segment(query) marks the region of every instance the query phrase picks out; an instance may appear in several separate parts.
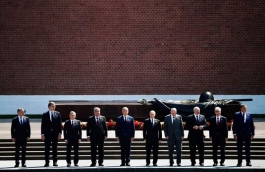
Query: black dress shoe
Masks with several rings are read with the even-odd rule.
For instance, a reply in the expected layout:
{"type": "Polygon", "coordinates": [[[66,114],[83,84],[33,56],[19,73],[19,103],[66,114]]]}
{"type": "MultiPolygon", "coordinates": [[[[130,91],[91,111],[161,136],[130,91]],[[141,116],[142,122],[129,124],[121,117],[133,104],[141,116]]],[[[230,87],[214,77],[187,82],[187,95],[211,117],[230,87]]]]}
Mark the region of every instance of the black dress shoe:
{"type": "Polygon", "coordinates": [[[200,166],[204,166],[204,163],[199,163],[200,166]]]}
{"type": "Polygon", "coordinates": [[[156,162],[155,164],[154,162],[153,166],[157,166],[156,162]]]}
{"type": "Polygon", "coordinates": [[[213,166],[217,166],[217,163],[214,163],[213,166]]]}
{"type": "Polygon", "coordinates": [[[178,163],[177,166],[181,166],[181,163],[178,163]]]}
{"type": "Polygon", "coordinates": [[[126,166],[130,166],[130,163],[126,163],[126,166]]]}
{"type": "Polygon", "coordinates": [[[67,167],[70,167],[71,165],[72,164],[67,164],[67,167]]]}
{"type": "Polygon", "coordinates": [[[95,167],[96,165],[97,164],[93,163],[89,166],[91,167],[95,167]]]}
{"type": "Polygon", "coordinates": [[[221,166],[225,166],[225,164],[224,163],[220,163],[221,166]]]}
{"type": "Polygon", "coordinates": [[[53,166],[58,166],[57,162],[55,162],[54,161],[53,166]]]}
{"type": "Polygon", "coordinates": [[[45,167],[49,167],[49,164],[47,163],[43,166],[45,167]]]}
{"type": "Polygon", "coordinates": [[[195,163],[192,163],[191,166],[195,166],[195,163]]]}
{"type": "Polygon", "coordinates": [[[149,166],[149,163],[146,163],[146,166],[149,166]]]}
{"type": "Polygon", "coordinates": [[[76,164],[73,166],[80,167],[78,166],[80,165],[76,164]]]}
{"type": "Polygon", "coordinates": [[[246,166],[252,166],[252,164],[251,163],[247,163],[246,166]]]}
{"type": "Polygon", "coordinates": [[[15,164],[14,168],[15,166],[15,168],[19,167],[19,164],[15,164]]]}
{"type": "Polygon", "coordinates": [[[22,167],[27,167],[26,164],[22,164],[22,167]]]}
{"type": "Polygon", "coordinates": [[[104,166],[104,164],[103,163],[99,163],[99,166],[104,166]]]}
{"type": "Polygon", "coordinates": [[[125,166],[125,163],[123,163],[119,166],[125,166]]]}
{"type": "Polygon", "coordinates": [[[173,166],[173,163],[170,163],[170,166],[173,166]]]}
{"type": "Polygon", "coordinates": [[[240,163],[236,165],[238,166],[236,167],[242,167],[242,164],[240,163]]]}

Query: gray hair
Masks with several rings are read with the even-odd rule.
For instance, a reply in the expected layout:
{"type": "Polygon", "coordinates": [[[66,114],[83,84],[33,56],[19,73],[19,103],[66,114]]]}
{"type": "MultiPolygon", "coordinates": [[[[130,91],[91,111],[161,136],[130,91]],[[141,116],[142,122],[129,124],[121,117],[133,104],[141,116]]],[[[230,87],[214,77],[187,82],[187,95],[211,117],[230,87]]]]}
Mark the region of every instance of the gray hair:
{"type": "Polygon", "coordinates": [[[201,109],[197,106],[193,108],[193,110],[197,110],[195,109],[199,110],[201,109]]]}
{"type": "Polygon", "coordinates": [[[175,111],[177,112],[177,109],[175,108],[171,108],[170,111],[174,110],[175,111]]]}
{"type": "Polygon", "coordinates": [[[220,111],[221,113],[221,108],[219,107],[215,107],[214,111],[220,111]]]}
{"type": "Polygon", "coordinates": [[[24,111],[24,109],[22,108],[18,108],[17,111],[17,113],[21,111],[25,112],[24,111]]]}
{"type": "Polygon", "coordinates": [[[98,107],[94,107],[94,112],[96,110],[100,111],[100,108],[98,107]]]}
{"type": "Polygon", "coordinates": [[[122,110],[124,110],[124,109],[128,111],[129,109],[127,107],[123,107],[122,110]]]}
{"type": "Polygon", "coordinates": [[[72,114],[76,116],[76,112],[74,111],[70,111],[70,116],[72,114]]]}
{"type": "Polygon", "coordinates": [[[149,114],[151,114],[151,113],[155,115],[157,113],[153,110],[151,110],[149,114]]]}

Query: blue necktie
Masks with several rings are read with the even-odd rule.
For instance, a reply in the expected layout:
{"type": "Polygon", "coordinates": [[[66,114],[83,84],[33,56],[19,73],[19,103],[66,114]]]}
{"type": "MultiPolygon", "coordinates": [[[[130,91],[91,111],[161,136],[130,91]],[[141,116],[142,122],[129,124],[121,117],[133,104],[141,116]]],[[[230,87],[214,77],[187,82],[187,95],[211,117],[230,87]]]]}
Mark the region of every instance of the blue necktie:
{"type": "Polygon", "coordinates": [[[20,123],[22,126],[23,122],[22,117],[20,117],[20,123]]]}
{"type": "Polygon", "coordinates": [[[96,125],[99,125],[99,122],[97,117],[96,120],[96,125]]]}
{"type": "Polygon", "coordinates": [[[196,116],[197,122],[199,125],[199,118],[200,117],[196,116]]]}

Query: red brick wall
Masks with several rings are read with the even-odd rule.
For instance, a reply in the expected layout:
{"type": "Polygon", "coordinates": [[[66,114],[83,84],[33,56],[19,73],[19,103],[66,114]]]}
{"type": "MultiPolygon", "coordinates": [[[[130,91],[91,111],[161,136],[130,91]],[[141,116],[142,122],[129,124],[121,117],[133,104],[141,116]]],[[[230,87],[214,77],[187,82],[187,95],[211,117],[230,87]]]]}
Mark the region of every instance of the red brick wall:
{"type": "Polygon", "coordinates": [[[124,0],[48,0],[44,1],[24,0],[0,0],[0,94],[12,95],[83,94],[199,94],[207,89],[215,94],[265,94],[265,5],[263,0],[124,0]]]}

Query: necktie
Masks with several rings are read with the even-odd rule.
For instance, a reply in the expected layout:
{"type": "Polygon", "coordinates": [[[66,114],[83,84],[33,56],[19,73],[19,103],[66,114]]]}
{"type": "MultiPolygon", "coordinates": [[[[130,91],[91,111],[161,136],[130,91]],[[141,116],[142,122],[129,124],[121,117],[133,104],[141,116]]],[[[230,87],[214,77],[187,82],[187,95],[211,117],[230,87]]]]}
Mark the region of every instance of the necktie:
{"type": "Polygon", "coordinates": [[[176,119],[174,115],[173,117],[173,125],[175,123],[175,119],[176,119]]]}
{"type": "Polygon", "coordinates": [[[124,122],[126,123],[126,115],[124,118],[124,122]]]}
{"type": "Polygon", "coordinates": [[[73,119],[71,122],[72,128],[73,126],[73,119]]]}
{"type": "Polygon", "coordinates": [[[196,119],[196,120],[199,125],[199,118],[197,114],[196,119]]]}
{"type": "Polygon", "coordinates": [[[22,117],[20,117],[20,124],[22,125],[23,124],[22,117]]]}
{"type": "Polygon", "coordinates": [[[220,122],[219,117],[217,117],[217,126],[219,126],[220,122]]]}
{"type": "Polygon", "coordinates": [[[152,125],[154,128],[154,119],[152,119],[152,125]]]}
{"type": "Polygon", "coordinates": [[[96,120],[96,125],[99,125],[99,122],[97,117],[96,120]]]}

